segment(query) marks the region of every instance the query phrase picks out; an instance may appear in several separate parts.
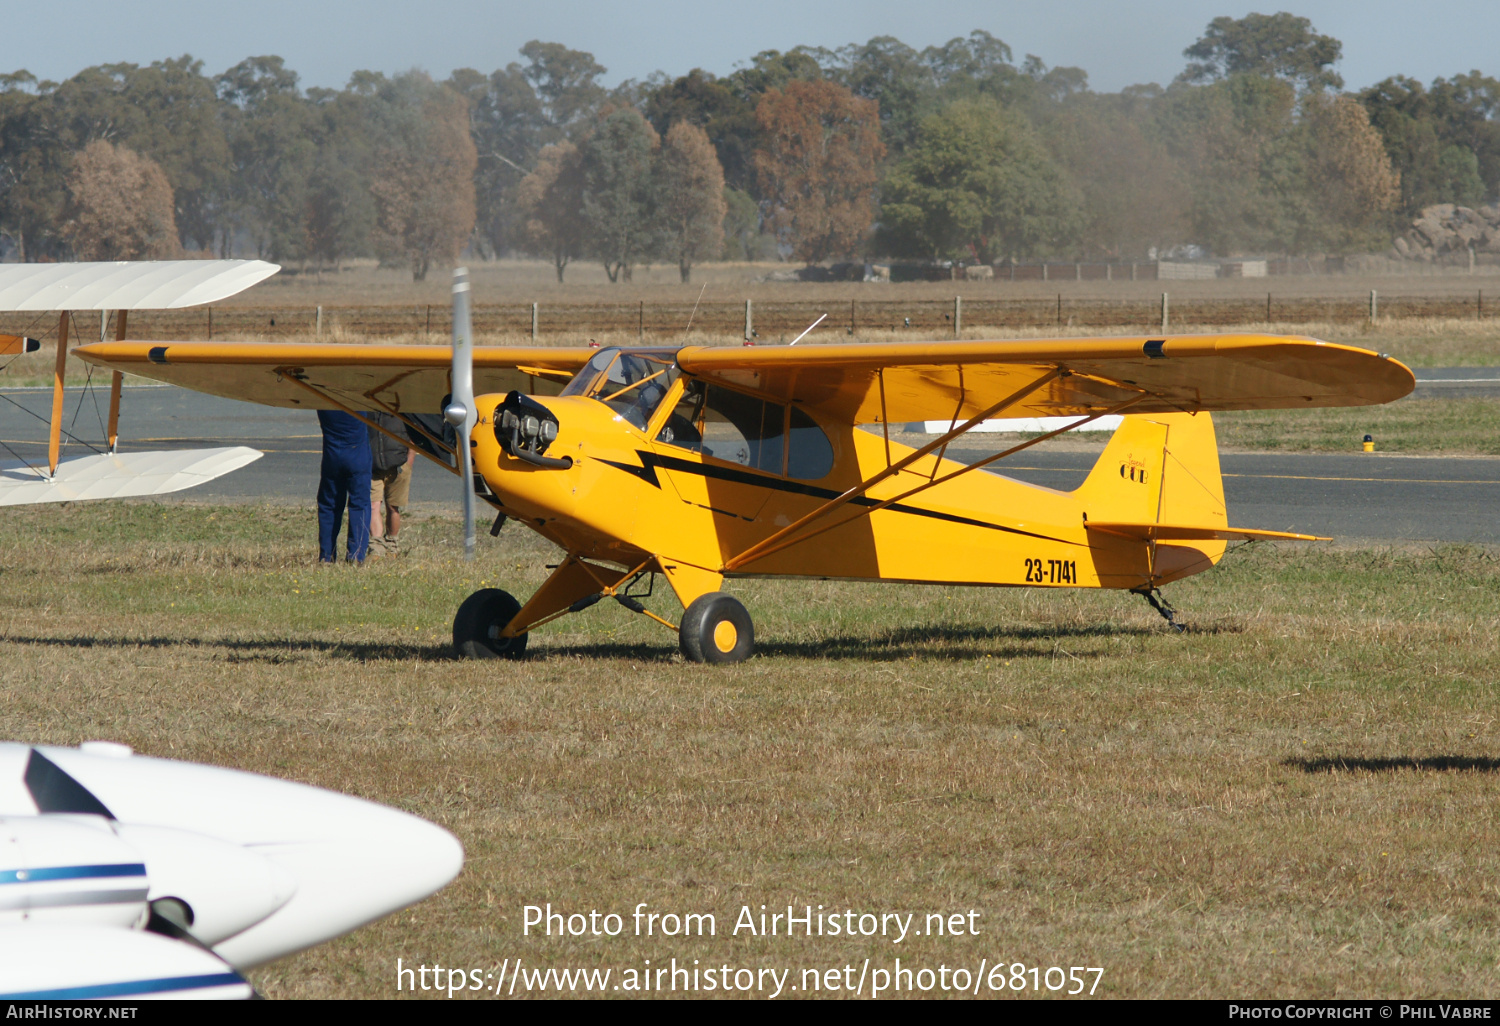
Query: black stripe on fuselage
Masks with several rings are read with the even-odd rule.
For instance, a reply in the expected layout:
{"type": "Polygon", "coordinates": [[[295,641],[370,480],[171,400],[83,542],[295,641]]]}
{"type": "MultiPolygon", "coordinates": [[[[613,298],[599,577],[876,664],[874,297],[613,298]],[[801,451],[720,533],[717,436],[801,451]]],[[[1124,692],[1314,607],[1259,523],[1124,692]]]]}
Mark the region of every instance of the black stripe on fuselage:
{"type": "MultiPolygon", "coordinates": [[[[812,497],[825,500],[837,498],[841,492],[804,483],[713,464],[695,462],[653,452],[637,450],[640,467],[608,460],[599,460],[661,488],[656,472],[658,468],[812,497]]],[[[947,522],[984,528],[1027,537],[1073,545],[1077,543],[990,522],[898,503],[884,508],[889,511],[941,520],[947,522]]],[[[859,495],[850,500],[850,504],[866,507],[878,505],[882,501],[859,495]]]]}

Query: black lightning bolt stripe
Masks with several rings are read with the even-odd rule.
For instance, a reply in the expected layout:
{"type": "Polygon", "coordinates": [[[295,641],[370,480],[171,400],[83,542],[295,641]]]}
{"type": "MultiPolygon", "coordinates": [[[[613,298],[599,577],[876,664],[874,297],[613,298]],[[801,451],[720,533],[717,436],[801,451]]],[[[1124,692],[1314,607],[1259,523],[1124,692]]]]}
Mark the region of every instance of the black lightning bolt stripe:
{"type": "MultiPolygon", "coordinates": [[[[657,468],[827,500],[836,498],[843,493],[803,483],[733,468],[686,460],[647,451],[637,450],[640,466],[603,459],[599,461],[633,475],[656,487],[661,488],[656,472],[657,468]]],[[[1077,544],[1070,541],[981,520],[897,503],[887,507],[883,511],[896,512],[1066,544],[1077,544]]],[[[851,505],[871,507],[881,502],[864,495],[850,500],[851,505]]]]}
{"type": "Polygon", "coordinates": [[[637,452],[641,459],[641,466],[636,466],[611,460],[599,459],[600,462],[636,476],[647,483],[659,489],[661,487],[655,471],[656,464],[652,458],[653,454],[645,452],[637,452]]]}

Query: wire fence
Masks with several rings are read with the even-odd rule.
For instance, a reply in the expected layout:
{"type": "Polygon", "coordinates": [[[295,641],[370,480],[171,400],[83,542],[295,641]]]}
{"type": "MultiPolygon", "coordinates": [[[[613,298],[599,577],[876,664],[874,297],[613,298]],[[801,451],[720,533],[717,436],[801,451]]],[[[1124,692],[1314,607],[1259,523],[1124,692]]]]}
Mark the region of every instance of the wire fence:
{"type": "MultiPolygon", "coordinates": [[[[1071,298],[1060,294],[1054,297],[945,300],[753,301],[693,303],[659,302],[512,304],[475,305],[472,313],[475,335],[544,343],[602,335],[646,343],[679,341],[687,334],[690,318],[692,334],[731,341],[748,337],[765,342],[788,341],[825,314],[816,336],[825,339],[831,331],[854,337],[895,332],[922,332],[934,338],[973,336],[984,329],[1135,328],[1145,333],[1162,331],[1162,299],[1071,298]]],[[[322,338],[329,341],[390,338],[442,342],[451,335],[450,310],[445,306],[233,307],[131,313],[129,336],[133,338],[175,341],[214,339],[262,340],[322,338]]],[[[1372,305],[1369,296],[1311,297],[1266,295],[1262,297],[1168,299],[1165,330],[1304,323],[1356,324],[1370,320],[1372,305]]],[[[1500,296],[1477,291],[1467,295],[1379,295],[1376,311],[1381,321],[1411,319],[1485,319],[1500,311],[1500,296]]]]}

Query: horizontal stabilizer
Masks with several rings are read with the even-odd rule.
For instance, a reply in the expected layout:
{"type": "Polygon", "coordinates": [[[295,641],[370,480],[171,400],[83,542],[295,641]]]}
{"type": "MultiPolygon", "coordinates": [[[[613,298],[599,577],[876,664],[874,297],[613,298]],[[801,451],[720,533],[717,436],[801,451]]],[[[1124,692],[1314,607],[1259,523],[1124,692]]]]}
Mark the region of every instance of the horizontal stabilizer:
{"type": "Polygon", "coordinates": [[[48,479],[44,467],[40,469],[14,460],[0,462],[0,506],[137,497],[166,494],[203,484],[252,463],[264,454],[252,447],[228,447],[94,455],[61,461],[54,476],[48,479]]]}
{"type": "Polygon", "coordinates": [[[1326,537],[1297,533],[1224,527],[1139,523],[1101,522],[1088,521],[1085,526],[1090,530],[1144,541],[1193,540],[1241,540],[1272,539],[1306,541],[1332,540],[1326,537]]]}

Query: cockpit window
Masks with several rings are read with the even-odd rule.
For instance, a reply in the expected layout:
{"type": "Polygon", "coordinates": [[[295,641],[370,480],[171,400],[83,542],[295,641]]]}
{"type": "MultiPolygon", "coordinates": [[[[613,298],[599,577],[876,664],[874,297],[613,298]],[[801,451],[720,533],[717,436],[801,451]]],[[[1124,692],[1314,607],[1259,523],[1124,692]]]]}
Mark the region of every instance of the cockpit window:
{"type": "Polygon", "coordinates": [[[826,476],[833,470],[834,453],[827,435],[805,411],[697,380],[690,380],[676,405],[664,422],[655,440],[718,459],[778,475],[815,481],[826,476]]]}
{"type": "Polygon", "coordinates": [[[601,349],[561,392],[561,396],[579,395],[602,401],[635,426],[644,429],[672,384],[680,374],[673,350],[627,350],[610,347],[601,349]]]}
{"type": "Polygon", "coordinates": [[[784,406],[696,380],[690,383],[658,434],[658,440],[723,460],[779,475],[783,473],[784,406]]]}

